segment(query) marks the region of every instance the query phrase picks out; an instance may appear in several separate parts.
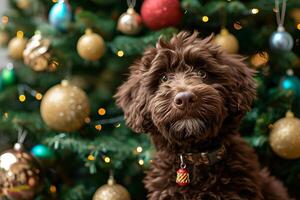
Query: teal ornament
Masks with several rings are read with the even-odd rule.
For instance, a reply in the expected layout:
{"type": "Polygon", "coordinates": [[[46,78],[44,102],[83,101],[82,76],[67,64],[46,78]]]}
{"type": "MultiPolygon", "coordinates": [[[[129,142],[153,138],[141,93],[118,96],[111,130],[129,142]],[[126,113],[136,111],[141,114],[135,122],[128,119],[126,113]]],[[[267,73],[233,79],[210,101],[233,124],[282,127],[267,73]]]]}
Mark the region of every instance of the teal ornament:
{"type": "Polygon", "coordinates": [[[71,21],[72,16],[71,9],[71,8],[67,0],[60,0],[50,9],[49,16],[49,21],[51,25],[62,31],[68,30],[67,29],[71,21]]]}
{"type": "Polygon", "coordinates": [[[53,150],[47,146],[42,144],[37,144],[39,145],[34,146],[31,151],[31,154],[40,161],[44,164],[49,165],[47,164],[52,164],[55,160],[55,154],[53,150]]]}
{"type": "Polygon", "coordinates": [[[293,93],[296,97],[300,97],[300,81],[298,77],[293,75],[287,75],[283,77],[280,82],[280,88],[284,90],[290,91],[294,92],[293,93]]]}
{"type": "Polygon", "coordinates": [[[12,85],[15,81],[15,72],[13,67],[5,67],[1,72],[0,77],[1,81],[3,85],[3,86],[7,86],[12,85]]]}

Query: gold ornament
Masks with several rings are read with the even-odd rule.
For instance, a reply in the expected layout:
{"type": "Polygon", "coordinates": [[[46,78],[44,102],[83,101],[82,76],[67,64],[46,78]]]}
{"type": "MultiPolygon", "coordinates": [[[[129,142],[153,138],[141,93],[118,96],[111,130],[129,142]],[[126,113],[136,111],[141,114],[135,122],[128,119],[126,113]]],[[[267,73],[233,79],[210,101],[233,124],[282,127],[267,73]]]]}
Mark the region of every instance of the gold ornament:
{"type": "Polygon", "coordinates": [[[269,54],[266,52],[262,52],[260,53],[256,53],[256,54],[252,56],[250,61],[252,65],[256,68],[258,68],[262,66],[266,65],[269,60],[269,54]]]}
{"type": "Polygon", "coordinates": [[[21,9],[28,9],[30,7],[30,3],[29,0],[17,0],[17,6],[21,9]]]}
{"type": "Polygon", "coordinates": [[[105,51],[105,46],[104,41],[101,36],[95,33],[93,33],[91,29],[87,29],[84,35],[79,38],[77,45],[77,49],[78,53],[83,59],[91,61],[95,61],[102,57],[105,51]]]}
{"type": "Polygon", "coordinates": [[[47,91],[42,100],[40,109],[41,115],[45,123],[51,128],[58,131],[72,132],[82,127],[89,115],[90,111],[89,101],[87,96],[84,91],[65,80],[63,80],[62,83],[54,86],[47,91]]]}
{"type": "Polygon", "coordinates": [[[223,28],[220,33],[219,35],[218,33],[214,39],[214,42],[218,45],[226,52],[231,54],[234,53],[238,53],[239,48],[239,44],[238,41],[235,36],[230,33],[229,33],[227,29],[223,28]]]}
{"type": "Polygon", "coordinates": [[[41,34],[38,30],[33,37],[29,40],[23,53],[24,61],[25,64],[30,66],[34,71],[44,71],[51,68],[48,66],[50,65],[50,61],[51,53],[49,52],[50,44],[50,40],[48,39],[43,39],[41,34]]]}
{"type": "Polygon", "coordinates": [[[112,175],[109,179],[107,184],[102,186],[99,188],[98,188],[93,197],[93,200],[131,200],[131,198],[129,192],[122,186],[118,184],[116,184],[114,179],[112,175]]]}
{"type": "Polygon", "coordinates": [[[26,46],[26,44],[27,40],[24,38],[22,34],[20,34],[20,35],[11,39],[8,45],[8,48],[9,56],[14,59],[22,59],[23,55],[23,52],[26,46]]]}
{"type": "Polygon", "coordinates": [[[8,199],[13,200],[28,200],[33,199],[36,194],[42,189],[43,183],[43,174],[41,169],[39,165],[35,159],[31,155],[31,154],[25,151],[20,143],[16,143],[13,149],[6,151],[0,155],[0,195],[8,197],[8,199]]]}
{"type": "Polygon", "coordinates": [[[9,39],[9,35],[4,31],[0,31],[0,47],[6,45],[9,39]]]}
{"type": "Polygon", "coordinates": [[[127,9],[126,13],[124,13],[120,16],[118,20],[117,29],[121,32],[125,34],[132,35],[139,33],[142,27],[142,19],[140,15],[132,8],[131,7],[127,9]]]}
{"type": "Polygon", "coordinates": [[[274,152],[278,155],[283,158],[289,159],[293,159],[300,158],[300,119],[295,117],[293,113],[289,111],[288,111],[285,118],[279,119],[279,120],[275,122],[275,124],[271,126],[272,130],[271,131],[269,141],[270,139],[270,144],[274,152]]]}

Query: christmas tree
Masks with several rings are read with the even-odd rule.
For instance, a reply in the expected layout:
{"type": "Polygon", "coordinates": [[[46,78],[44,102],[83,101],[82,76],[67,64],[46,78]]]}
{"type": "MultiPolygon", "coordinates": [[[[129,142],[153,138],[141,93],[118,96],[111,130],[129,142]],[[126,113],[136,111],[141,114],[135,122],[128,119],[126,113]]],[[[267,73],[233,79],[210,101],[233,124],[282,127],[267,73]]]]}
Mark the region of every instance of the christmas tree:
{"type": "Polygon", "coordinates": [[[181,30],[193,31],[197,30],[203,38],[215,32],[214,41],[229,53],[238,53],[246,57],[247,65],[256,70],[257,97],[252,109],[245,117],[240,131],[247,142],[256,149],[262,166],[270,169],[271,174],[283,181],[292,197],[300,198],[299,186],[300,156],[300,119],[300,79],[299,60],[300,2],[296,0],[284,1],[257,1],[219,0],[212,1],[198,0],[147,0],[141,1],[87,0],[10,0],[8,8],[2,16],[0,31],[0,43],[11,61],[0,65],[0,199],[5,196],[11,199],[91,199],[105,191],[109,192],[113,188],[124,199],[130,199],[128,191],[133,199],[146,199],[146,193],[142,181],[145,171],[149,167],[154,150],[147,135],[134,133],[126,127],[122,111],[115,104],[113,97],[117,87],[124,81],[130,65],[140,56],[147,47],[154,46],[159,37],[167,39],[181,30]],[[20,169],[14,171],[10,167],[12,162],[22,162],[20,169]],[[2,178],[8,171],[15,174],[15,179],[2,178]],[[102,185],[106,186],[95,192],[102,185]]]}

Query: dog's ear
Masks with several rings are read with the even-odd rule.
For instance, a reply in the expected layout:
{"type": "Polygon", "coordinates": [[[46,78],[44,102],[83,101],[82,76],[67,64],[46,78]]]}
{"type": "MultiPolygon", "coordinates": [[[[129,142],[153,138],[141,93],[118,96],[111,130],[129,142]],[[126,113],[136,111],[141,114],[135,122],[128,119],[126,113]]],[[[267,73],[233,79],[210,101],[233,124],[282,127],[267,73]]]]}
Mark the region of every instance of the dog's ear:
{"type": "Polygon", "coordinates": [[[253,77],[255,75],[255,71],[247,66],[242,56],[229,54],[223,54],[224,56],[223,60],[226,65],[228,65],[232,77],[230,77],[233,82],[230,89],[231,93],[230,95],[228,104],[229,112],[234,114],[243,116],[246,112],[250,110],[252,103],[256,96],[256,85],[255,81],[253,77]]]}
{"type": "Polygon", "coordinates": [[[147,88],[145,88],[142,80],[143,74],[149,66],[147,66],[151,64],[152,56],[155,56],[154,49],[148,49],[144,54],[142,58],[134,63],[130,68],[129,78],[119,87],[114,97],[116,99],[116,103],[123,111],[127,126],[134,130],[136,132],[147,132],[151,124],[150,115],[147,109],[148,107],[149,95],[147,92],[147,88]]]}

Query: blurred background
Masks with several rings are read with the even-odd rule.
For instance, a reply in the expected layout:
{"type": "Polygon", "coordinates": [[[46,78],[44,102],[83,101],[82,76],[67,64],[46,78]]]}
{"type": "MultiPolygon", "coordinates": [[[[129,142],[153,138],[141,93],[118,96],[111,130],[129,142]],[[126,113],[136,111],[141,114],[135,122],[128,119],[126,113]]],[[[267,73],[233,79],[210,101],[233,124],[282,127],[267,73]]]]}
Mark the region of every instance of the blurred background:
{"type": "Polygon", "coordinates": [[[109,199],[113,200],[146,199],[146,192],[143,186],[142,180],[155,152],[147,134],[132,133],[125,125],[122,111],[116,107],[113,96],[117,87],[125,80],[128,69],[132,62],[143,54],[144,49],[154,46],[160,35],[166,40],[181,30],[199,31],[201,38],[215,33],[213,41],[228,53],[239,53],[246,57],[247,65],[258,72],[255,78],[257,85],[257,98],[252,109],[244,118],[240,132],[247,142],[257,151],[262,167],[268,167],[272,175],[276,176],[283,181],[292,197],[300,199],[300,103],[300,61],[300,2],[296,0],[278,0],[273,1],[261,0],[135,0],[12,0],[8,1],[0,0],[0,195],[0,199],[66,199],[70,200],[91,199],[109,199]]]}

